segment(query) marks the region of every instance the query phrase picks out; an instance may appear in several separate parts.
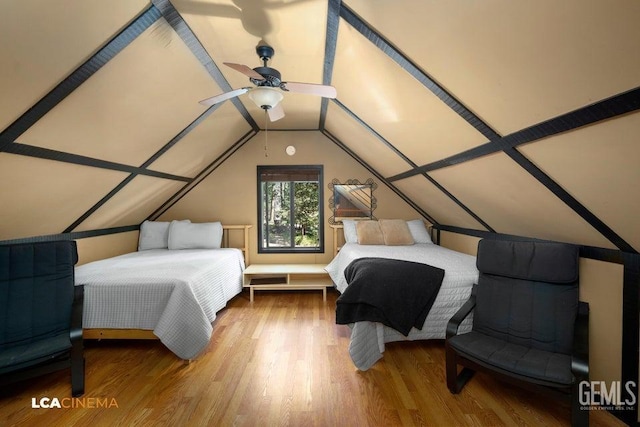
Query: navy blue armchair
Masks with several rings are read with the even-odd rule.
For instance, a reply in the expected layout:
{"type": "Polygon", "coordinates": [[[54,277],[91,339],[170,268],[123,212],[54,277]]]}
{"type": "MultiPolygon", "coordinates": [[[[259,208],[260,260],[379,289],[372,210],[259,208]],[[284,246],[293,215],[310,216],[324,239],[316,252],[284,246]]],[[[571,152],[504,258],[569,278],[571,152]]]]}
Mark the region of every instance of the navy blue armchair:
{"type": "Polygon", "coordinates": [[[0,384],[5,385],[62,369],[71,368],[72,396],[81,396],[84,392],[85,362],[83,352],[82,325],[83,286],[74,286],[74,267],[78,260],[76,243],[72,241],[54,241],[0,246],[0,384]]]}

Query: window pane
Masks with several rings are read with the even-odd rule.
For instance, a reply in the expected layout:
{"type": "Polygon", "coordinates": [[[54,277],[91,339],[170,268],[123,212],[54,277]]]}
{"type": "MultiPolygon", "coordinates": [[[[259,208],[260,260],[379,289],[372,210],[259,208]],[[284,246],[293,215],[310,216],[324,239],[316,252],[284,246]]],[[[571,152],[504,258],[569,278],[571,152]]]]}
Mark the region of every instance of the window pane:
{"type": "Polygon", "coordinates": [[[319,247],[319,215],[318,182],[295,182],[295,211],[294,215],[295,221],[295,234],[296,232],[295,243],[296,247],[319,247]]]}
{"type": "Polygon", "coordinates": [[[322,166],[288,166],[258,166],[259,210],[259,217],[261,225],[258,231],[260,244],[258,252],[322,252],[324,248],[323,243],[323,230],[322,226],[323,218],[321,207],[322,193],[322,166]]]}
{"type": "Polygon", "coordinates": [[[264,243],[264,247],[291,247],[290,194],[291,183],[287,182],[272,182],[263,183],[264,193],[263,201],[265,201],[263,221],[265,231],[263,237],[264,243]]]}

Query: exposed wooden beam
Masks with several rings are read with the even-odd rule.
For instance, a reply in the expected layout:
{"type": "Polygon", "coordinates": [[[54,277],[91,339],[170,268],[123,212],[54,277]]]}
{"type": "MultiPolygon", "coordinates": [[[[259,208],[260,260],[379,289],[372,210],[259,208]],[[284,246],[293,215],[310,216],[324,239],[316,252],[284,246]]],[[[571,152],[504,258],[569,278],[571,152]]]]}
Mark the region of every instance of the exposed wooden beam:
{"type": "MultiPolygon", "coordinates": [[[[492,232],[442,224],[434,225],[435,229],[459,234],[481,238],[507,240],[516,241],[527,240],[531,241],[550,242],[550,240],[536,238],[509,234],[492,232]]],[[[586,258],[619,264],[624,264],[623,254],[620,250],[581,245],[575,245],[580,247],[580,256],[586,258]]]]}
{"type": "Polygon", "coordinates": [[[137,174],[166,179],[186,182],[190,182],[192,178],[175,175],[144,168],[94,158],[55,150],[40,147],[17,143],[13,143],[4,149],[5,152],[20,155],[76,164],[80,165],[137,174]]]}
{"type": "Polygon", "coordinates": [[[584,126],[590,125],[640,110],[640,87],[631,90],[553,118],[508,135],[496,139],[479,146],[434,162],[420,166],[399,174],[387,178],[391,182],[422,173],[432,171],[461,163],[521,145],[577,129],[584,126]]]}
{"type": "MultiPolygon", "coordinates": [[[[327,25],[325,41],[325,51],[323,71],[323,85],[331,85],[332,79],[333,68],[335,61],[335,57],[339,24],[341,4],[341,0],[329,0],[328,5],[327,25]]],[[[321,103],[321,108],[319,126],[320,131],[324,131],[329,100],[326,98],[322,98],[321,103]]]]}
{"type": "MultiPolygon", "coordinates": [[[[180,37],[193,54],[205,68],[221,89],[225,92],[233,90],[214,61],[188,25],[174,7],[169,0],[152,0],[152,2],[160,11],[163,17],[180,37]]],[[[231,101],[256,133],[259,129],[258,125],[239,99],[237,97],[229,99],[231,101]]]]}
{"type": "Polygon", "coordinates": [[[608,226],[576,199],[515,148],[504,149],[505,154],[506,154],[528,172],[557,197],[611,242],[623,251],[633,253],[638,253],[635,249],[612,229],[608,226]]]}
{"type": "Polygon", "coordinates": [[[347,6],[343,5],[340,11],[340,16],[355,29],[393,60],[408,73],[422,84],[472,126],[489,140],[498,138],[500,135],[437,82],[405,55],[389,41],[385,38],[347,6]]]}
{"type": "MultiPolygon", "coordinates": [[[[134,179],[138,175],[146,175],[169,179],[174,179],[179,178],[180,181],[190,182],[194,179],[187,177],[178,177],[160,172],[156,172],[146,168],[149,166],[163,154],[165,153],[199,124],[213,113],[222,104],[217,104],[210,107],[197,118],[157,152],[142,164],[140,168],[135,168],[124,165],[115,170],[120,170],[132,172],[128,177],[121,182],[63,231],[63,234],[71,232],[134,179]]],[[[90,161],[85,159],[81,162],[74,162],[84,165],[115,169],[105,162],[95,159],[90,159],[90,161]]],[[[69,153],[59,153],[60,156],[67,157],[69,153]]],[[[65,161],[72,162],[69,158],[65,161]]]]}
{"type": "Polygon", "coordinates": [[[63,234],[67,233],[71,233],[76,228],[90,216],[127,185],[138,175],[134,174],[131,174],[121,182],[84,213],[63,231],[63,234]]]}
{"type": "Polygon", "coordinates": [[[0,151],[6,151],[7,147],[16,142],[19,137],[83,83],[114,57],[130,44],[137,37],[161,17],[160,12],[155,7],[151,6],[143,12],[130,24],[75,70],[0,134],[0,151]]]}
{"type": "Polygon", "coordinates": [[[414,168],[418,165],[415,163],[405,155],[371,126],[357,115],[350,109],[336,98],[332,101],[338,106],[348,115],[361,126],[374,136],[403,160],[414,168]]]}
{"type": "Polygon", "coordinates": [[[45,242],[63,240],[71,240],[115,234],[139,230],[139,225],[131,225],[129,226],[125,226],[110,228],[92,230],[76,232],[37,236],[14,239],[0,241],[0,245],[5,245],[25,243],[45,242]]]}
{"type": "Polygon", "coordinates": [[[150,220],[155,220],[170,208],[194,188],[220,166],[224,162],[230,157],[239,149],[250,140],[259,133],[252,129],[245,134],[201,172],[189,183],[177,192],[147,218],[150,220]]]}
{"type": "Polygon", "coordinates": [[[141,167],[148,167],[171,148],[175,145],[188,134],[220,107],[222,103],[211,106],[186,127],[175,136],[157,152],[141,165],[141,167]]]}
{"type": "MultiPolygon", "coordinates": [[[[417,167],[418,166],[391,143],[362,119],[337,99],[333,99],[334,103],[340,107],[343,111],[359,124],[402,159],[413,167],[417,167]]],[[[495,230],[472,211],[434,179],[426,173],[420,174],[425,178],[446,196],[477,221],[490,232],[495,230]]],[[[360,157],[355,153],[349,149],[350,155],[360,162],[364,163],[360,157]]]]}
{"type": "MultiPolygon", "coordinates": [[[[144,170],[165,153],[192,130],[214,112],[222,104],[217,104],[210,107],[195,120],[173,138],[145,162],[141,166],[144,170]]],[[[136,177],[136,174],[132,174],[121,182],[108,193],[63,231],[63,233],[68,233],[72,231],[122,189],[136,177]]]]}
{"type": "Polygon", "coordinates": [[[416,166],[405,172],[387,178],[388,182],[392,182],[421,174],[425,176],[428,172],[477,158],[482,156],[501,151],[505,153],[552,192],[586,221],[622,250],[637,253],[634,249],[602,221],[589,211],[550,177],[543,173],[524,156],[515,150],[516,146],[571,130],[638,110],[640,106],[640,88],[635,89],[554,118],[506,136],[500,135],[430,77],[389,41],[381,35],[347,6],[343,5],[339,14],[366,38],[392,59],[401,67],[421,83],[442,101],[487,138],[489,142],[464,152],[420,167],[416,166]]]}
{"type": "Polygon", "coordinates": [[[623,285],[622,345],[621,378],[623,385],[621,401],[636,401],[631,410],[612,411],[616,416],[624,421],[629,425],[638,425],[638,413],[639,409],[638,394],[639,390],[638,381],[640,371],[638,362],[640,354],[640,255],[636,254],[623,253],[624,262],[623,285]],[[631,382],[633,397],[629,393],[625,386],[631,382]]]}
{"type": "Polygon", "coordinates": [[[386,185],[403,200],[419,213],[426,219],[433,224],[437,224],[437,221],[423,209],[405,195],[399,189],[389,182],[371,166],[363,160],[338,138],[325,129],[322,133],[350,156],[373,174],[378,179],[386,185]]]}

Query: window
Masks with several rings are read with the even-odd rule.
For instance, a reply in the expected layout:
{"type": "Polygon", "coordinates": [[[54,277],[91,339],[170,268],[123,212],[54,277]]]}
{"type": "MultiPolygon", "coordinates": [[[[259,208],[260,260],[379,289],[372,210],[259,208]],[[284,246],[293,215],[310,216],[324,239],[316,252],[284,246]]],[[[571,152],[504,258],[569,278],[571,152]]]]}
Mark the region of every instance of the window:
{"type": "Polygon", "coordinates": [[[313,165],[295,166],[287,165],[285,166],[258,166],[257,170],[258,180],[258,222],[260,226],[258,230],[258,239],[259,243],[258,252],[263,253],[281,253],[285,252],[294,253],[324,253],[323,211],[322,206],[323,194],[322,189],[323,175],[323,165],[313,165]]]}

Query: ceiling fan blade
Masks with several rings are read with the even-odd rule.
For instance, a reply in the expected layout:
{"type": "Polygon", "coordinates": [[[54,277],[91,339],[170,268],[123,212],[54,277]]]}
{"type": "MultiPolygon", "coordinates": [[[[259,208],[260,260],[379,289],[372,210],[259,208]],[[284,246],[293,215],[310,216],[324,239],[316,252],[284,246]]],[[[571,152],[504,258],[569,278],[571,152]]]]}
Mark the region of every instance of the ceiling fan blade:
{"type": "Polygon", "coordinates": [[[273,107],[267,110],[268,115],[271,122],[274,122],[284,117],[285,115],[284,111],[280,102],[273,107]]]}
{"type": "Polygon", "coordinates": [[[224,66],[225,65],[239,72],[244,74],[249,77],[258,80],[264,80],[264,77],[246,65],[231,63],[224,62],[224,66]]]}
{"type": "Polygon", "coordinates": [[[306,83],[288,82],[284,82],[281,84],[281,88],[286,91],[297,93],[309,94],[321,96],[327,98],[337,98],[337,93],[336,89],[332,86],[323,85],[317,84],[306,83]]]}
{"type": "Polygon", "coordinates": [[[210,106],[221,102],[226,100],[243,94],[247,92],[251,88],[242,88],[236,89],[222,94],[216,95],[216,96],[199,101],[199,103],[206,106],[210,106]]]}

